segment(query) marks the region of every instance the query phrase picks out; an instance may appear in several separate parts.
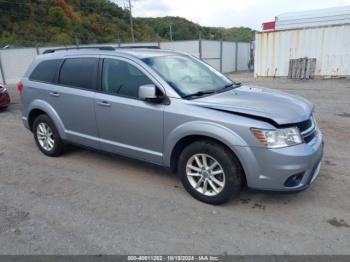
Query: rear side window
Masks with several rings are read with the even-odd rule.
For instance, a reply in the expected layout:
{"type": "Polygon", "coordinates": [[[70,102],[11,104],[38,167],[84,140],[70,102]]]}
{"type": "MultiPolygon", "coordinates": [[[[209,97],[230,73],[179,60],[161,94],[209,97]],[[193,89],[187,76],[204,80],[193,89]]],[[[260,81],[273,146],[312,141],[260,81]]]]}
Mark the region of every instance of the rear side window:
{"type": "Polygon", "coordinates": [[[29,78],[30,80],[35,81],[51,83],[55,82],[54,81],[55,76],[59,66],[62,60],[56,60],[49,60],[39,63],[33,71],[29,78]]]}
{"type": "Polygon", "coordinates": [[[97,70],[98,64],[98,58],[72,58],[70,59],[66,59],[62,66],[59,77],[59,84],[69,86],[87,89],[95,89],[96,85],[97,70]]]}

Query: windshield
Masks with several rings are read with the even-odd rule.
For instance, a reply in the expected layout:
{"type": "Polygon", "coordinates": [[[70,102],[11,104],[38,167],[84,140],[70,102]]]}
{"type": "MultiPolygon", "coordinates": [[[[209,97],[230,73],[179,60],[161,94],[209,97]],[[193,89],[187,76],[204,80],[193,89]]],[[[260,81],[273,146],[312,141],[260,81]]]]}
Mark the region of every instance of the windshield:
{"type": "Polygon", "coordinates": [[[184,55],[170,55],[168,56],[164,56],[145,58],[142,60],[154,69],[183,97],[212,93],[222,89],[233,84],[232,81],[208,65],[197,59],[184,55]]]}

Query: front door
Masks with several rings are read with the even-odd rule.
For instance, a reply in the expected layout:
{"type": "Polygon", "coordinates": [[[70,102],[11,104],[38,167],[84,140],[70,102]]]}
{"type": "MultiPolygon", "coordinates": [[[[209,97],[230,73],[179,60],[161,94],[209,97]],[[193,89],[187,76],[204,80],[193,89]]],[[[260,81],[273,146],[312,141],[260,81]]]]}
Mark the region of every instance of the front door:
{"type": "Polygon", "coordinates": [[[103,150],[128,156],[156,163],[161,164],[163,160],[163,115],[164,105],[145,102],[138,99],[138,90],[141,85],[153,83],[144,70],[135,63],[126,59],[107,58],[103,59],[101,74],[101,90],[95,95],[95,109],[97,124],[101,146],[103,150]]]}

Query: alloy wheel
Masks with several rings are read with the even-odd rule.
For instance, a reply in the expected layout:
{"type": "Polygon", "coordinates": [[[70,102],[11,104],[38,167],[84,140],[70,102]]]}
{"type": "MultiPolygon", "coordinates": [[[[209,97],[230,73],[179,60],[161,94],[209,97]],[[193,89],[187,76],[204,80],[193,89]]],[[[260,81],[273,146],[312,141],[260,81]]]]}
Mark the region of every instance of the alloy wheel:
{"type": "Polygon", "coordinates": [[[53,133],[51,129],[48,124],[41,122],[37,127],[36,133],[38,142],[43,149],[47,151],[51,151],[54,147],[55,143],[53,136],[53,133]]]}
{"type": "Polygon", "coordinates": [[[225,173],[219,162],[213,157],[207,154],[195,154],[187,160],[186,168],[186,172],[187,178],[193,188],[202,194],[208,196],[215,196],[219,194],[223,189],[225,185],[225,173]]]}

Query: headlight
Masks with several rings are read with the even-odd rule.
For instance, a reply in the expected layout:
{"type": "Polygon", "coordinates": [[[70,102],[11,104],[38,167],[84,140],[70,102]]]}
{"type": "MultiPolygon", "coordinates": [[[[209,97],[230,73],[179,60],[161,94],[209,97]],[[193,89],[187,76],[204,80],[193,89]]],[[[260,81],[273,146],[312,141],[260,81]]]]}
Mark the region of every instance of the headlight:
{"type": "Polygon", "coordinates": [[[316,129],[318,127],[316,119],[314,115],[311,116],[311,120],[312,120],[315,127],[316,129]]]}
{"type": "Polygon", "coordinates": [[[299,144],[303,143],[303,141],[300,134],[299,129],[295,127],[280,129],[272,130],[268,130],[253,128],[251,128],[251,131],[256,138],[265,146],[269,148],[278,148],[290,146],[299,144]]]}

